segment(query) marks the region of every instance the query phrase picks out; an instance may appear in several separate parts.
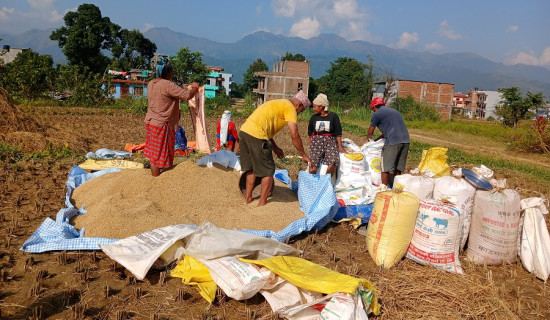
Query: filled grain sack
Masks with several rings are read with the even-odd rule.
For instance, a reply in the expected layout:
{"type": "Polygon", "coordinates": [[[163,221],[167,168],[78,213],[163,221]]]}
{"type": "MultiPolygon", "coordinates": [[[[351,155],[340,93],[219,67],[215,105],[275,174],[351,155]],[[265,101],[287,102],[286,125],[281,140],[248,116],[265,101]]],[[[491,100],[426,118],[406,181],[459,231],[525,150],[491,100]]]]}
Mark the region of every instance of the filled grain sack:
{"type": "Polygon", "coordinates": [[[414,229],[419,206],[419,198],[415,195],[405,191],[395,190],[376,193],[373,209],[368,226],[366,240],[368,252],[377,265],[385,268],[389,268],[396,264],[406,253],[409,246],[414,229]]]}
{"type": "Polygon", "coordinates": [[[452,176],[447,176],[435,179],[433,194],[433,199],[447,201],[452,203],[457,207],[460,212],[461,222],[462,228],[460,238],[460,248],[463,249],[466,244],[470,228],[472,210],[475,192],[476,192],[476,188],[462,177],[462,173],[461,170],[454,170],[452,176]]]}
{"type": "Polygon", "coordinates": [[[463,272],[459,258],[460,245],[461,225],[460,212],[454,205],[445,203],[435,200],[422,200],[421,199],[415,228],[406,257],[416,262],[425,265],[429,264],[439,269],[451,272],[462,274],[463,272]]]}
{"type": "Polygon", "coordinates": [[[547,203],[546,199],[538,197],[532,197],[521,200],[521,208],[524,212],[520,229],[521,232],[519,254],[523,265],[527,271],[534,273],[536,277],[546,282],[550,273],[550,236],[544,215],[548,214],[547,203]]]}
{"type": "Polygon", "coordinates": [[[340,162],[337,173],[337,179],[335,187],[335,190],[339,191],[354,188],[371,187],[371,177],[368,171],[364,155],[361,153],[340,153],[340,162]]]}
{"type": "Polygon", "coordinates": [[[468,247],[466,251],[467,258],[475,263],[493,265],[505,262],[511,263],[515,261],[518,249],[517,244],[518,233],[520,218],[520,196],[515,190],[507,189],[493,191],[477,190],[475,194],[469,238],[468,247]]]}
{"type": "Polygon", "coordinates": [[[421,200],[428,200],[432,198],[433,194],[434,184],[435,184],[434,179],[424,175],[419,175],[416,171],[412,171],[408,174],[404,174],[395,176],[394,181],[394,185],[399,184],[403,186],[403,190],[410,192],[416,195],[421,200]]]}
{"type": "Polygon", "coordinates": [[[382,154],[382,150],[385,143],[385,139],[380,139],[377,141],[370,141],[365,143],[361,148],[361,152],[364,154],[369,171],[371,175],[372,183],[374,186],[378,186],[382,183],[381,180],[382,154]]]}

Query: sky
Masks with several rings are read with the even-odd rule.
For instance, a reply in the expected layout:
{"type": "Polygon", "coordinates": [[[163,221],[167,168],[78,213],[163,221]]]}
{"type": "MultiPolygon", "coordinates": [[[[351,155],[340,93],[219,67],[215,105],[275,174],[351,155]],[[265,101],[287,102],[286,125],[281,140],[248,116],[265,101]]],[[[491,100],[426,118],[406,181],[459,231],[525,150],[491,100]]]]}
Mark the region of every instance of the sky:
{"type": "Polygon", "coordinates": [[[64,25],[63,16],[69,11],[75,11],[81,3],[92,3],[99,7],[103,16],[125,29],[137,29],[144,32],[153,27],[166,27],[174,31],[223,43],[231,43],[257,31],[264,31],[307,39],[323,34],[336,34],[348,40],[361,40],[398,49],[403,49],[420,52],[443,53],[471,52],[493,61],[508,64],[521,63],[550,69],[550,0],[462,0],[458,1],[438,0],[395,0],[391,1],[367,0],[224,0],[199,1],[175,0],[156,1],[130,0],[105,0],[84,2],[64,0],[0,0],[0,33],[16,35],[32,29],[58,28],[64,25]]]}

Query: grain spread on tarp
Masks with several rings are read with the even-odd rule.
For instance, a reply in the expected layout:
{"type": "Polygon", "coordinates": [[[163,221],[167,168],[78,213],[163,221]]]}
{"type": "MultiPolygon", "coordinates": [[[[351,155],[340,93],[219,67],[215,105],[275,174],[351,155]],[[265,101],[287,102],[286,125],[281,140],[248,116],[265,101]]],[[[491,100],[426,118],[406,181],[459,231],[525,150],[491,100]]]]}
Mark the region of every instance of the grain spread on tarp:
{"type": "Polygon", "coordinates": [[[72,196],[76,207],[84,206],[87,213],[75,218],[73,222],[78,229],[85,227],[85,236],[96,237],[123,238],[168,225],[179,224],[200,224],[208,220],[217,226],[229,229],[244,229],[280,231],[297,219],[304,218],[304,214],[300,211],[297,195],[284,184],[277,181],[266,206],[256,208],[257,200],[246,206],[238,185],[239,173],[231,169],[201,167],[190,161],[186,161],[177,165],[171,170],[165,172],[158,177],[152,177],[149,170],[124,170],[119,172],[106,174],[88,181],[75,189],[72,196]]]}

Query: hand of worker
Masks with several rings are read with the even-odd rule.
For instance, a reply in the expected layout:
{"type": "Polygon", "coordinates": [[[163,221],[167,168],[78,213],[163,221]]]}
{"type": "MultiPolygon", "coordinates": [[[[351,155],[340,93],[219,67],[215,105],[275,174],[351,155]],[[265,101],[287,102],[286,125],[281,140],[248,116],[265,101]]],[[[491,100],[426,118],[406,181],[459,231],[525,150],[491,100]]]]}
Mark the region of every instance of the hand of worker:
{"type": "Polygon", "coordinates": [[[280,159],[284,157],[284,151],[280,148],[276,146],[273,146],[273,151],[278,158],[280,159]]]}
{"type": "Polygon", "coordinates": [[[309,164],[307,165],[311,165],[311,160],[307,155],[303,155],[302,158],[303,161],[307,163],[309,164]]]}

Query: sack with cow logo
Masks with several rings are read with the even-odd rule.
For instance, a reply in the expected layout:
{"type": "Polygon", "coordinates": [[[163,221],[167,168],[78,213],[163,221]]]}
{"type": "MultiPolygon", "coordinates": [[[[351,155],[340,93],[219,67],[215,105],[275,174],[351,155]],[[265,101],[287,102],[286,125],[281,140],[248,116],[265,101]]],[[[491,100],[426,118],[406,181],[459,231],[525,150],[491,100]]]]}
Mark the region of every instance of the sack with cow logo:
{"type": "Polygon", "coordinates": [[[403,190],[410,192],[418,196],[420,200],[428,200],[432,199],[434,186],[434,179],[425,175],[420,175],[420,171],[418,169],[414,169],[408,174],[404,174],[395,176],[394,181],[394,185],[399,184],[403,186],[403,190]]]}
{"type": "Polygon", "coordinates": [[[386,268],[390,268],[403,258],[407,251],[414,229],[420,201],[416,195],[408,192],[397,189],[393,190],[380,192],[376,194],[372,211],[368,225],[366,238],[367,248],[376,265],[386,268]]]}
{"type": "Polygon", "coordinates": [[[372,183],[374,186],[378,186],[382,183],[381,180],[382,156],[382,150],[385,143],[385,139],[380,139],[377,141],[370,140],[372,141],[367,142],[361,147],[361,151],[364,155],[366,160],[367,165],[367,169],[371,175],[372,183]]]}
{"type": "Polygon", "coordinates": [[[452,176],[447,176],[436,179],[434,184],[433,197],[434,199],[452,203],[459,209],[461,216],[461,224],[462,226],[460,244],[462,250],[466,244],[470,228],[471,216],[476,188],[462,177],[462,173],[461,168],[452,172],[452,176]]]}
{"type": "Polygon", "coordinates": [[[511,263],[515,261],[517,256],[518,250],[517,244],[520,216],[520,197],[517,191],[510,189],[505,189],[493,191],[477,190],[475,194],[468,245],[466,252],[467,258],[478,264],[497,265],[504,262],[511,263]]]}
{"type": "Polygon", "coordinates": [[[461,225],[460,212],[455,206],[434,200],[422,200],[421,199],[415,228],[409,248],[406,257],[416,262],[426,265],[428,264],[440,269],[461,274],[463,273],[459,258],[460,245],[461,225]]]}

